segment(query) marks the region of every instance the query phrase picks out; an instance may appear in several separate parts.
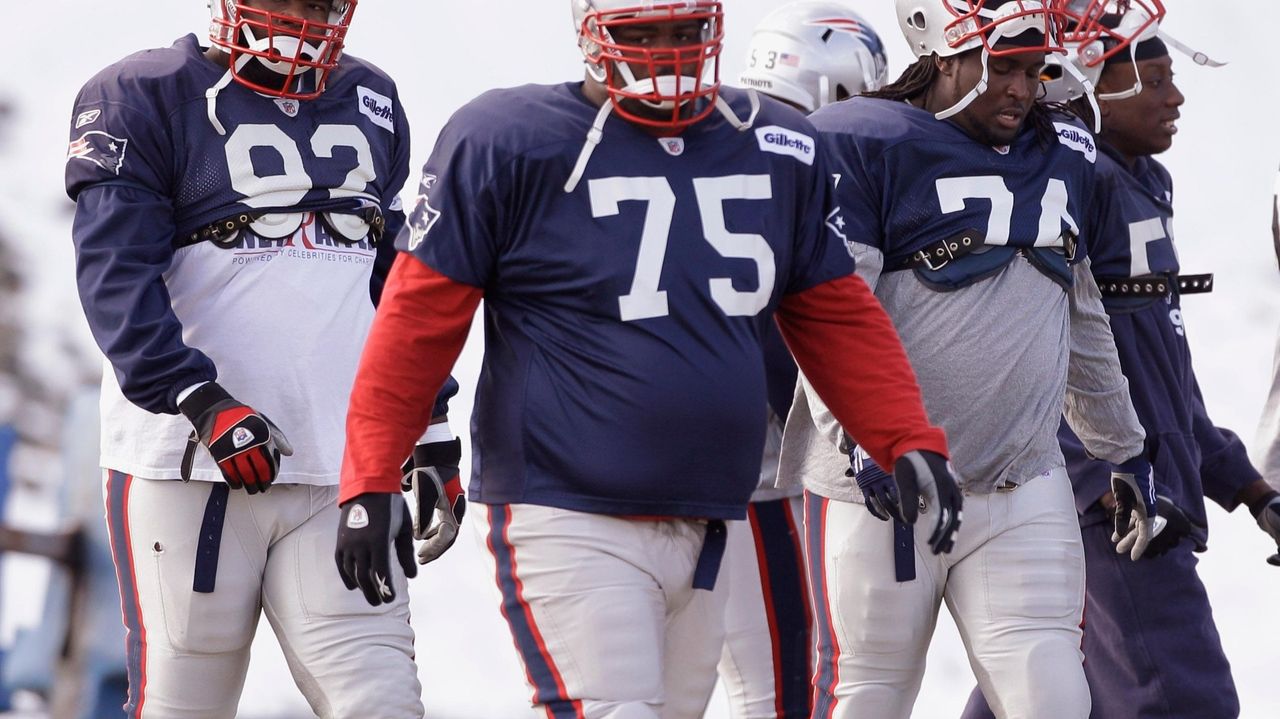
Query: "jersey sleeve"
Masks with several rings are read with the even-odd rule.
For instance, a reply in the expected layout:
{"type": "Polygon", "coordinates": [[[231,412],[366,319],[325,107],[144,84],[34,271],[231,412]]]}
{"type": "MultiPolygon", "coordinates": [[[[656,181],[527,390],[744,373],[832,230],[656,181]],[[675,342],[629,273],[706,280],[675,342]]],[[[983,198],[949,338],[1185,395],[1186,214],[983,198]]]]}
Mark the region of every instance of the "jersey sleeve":
{"type": "Polygon", "coordinates": [[[397,241],[397,246],[453,280],[475,287],[484,287],[494,275],[499,251],[501,204],[494,200],[496,175],[502,168],[500,144],[467,133],[468,117],[465,107],[444,127],[423,171],[417,195],[405,226],[397,241]]]}
{"type": "Polygon", "coordinates": [[[110,361],[125,396],[140,407],[155,413],[177,414],[176,394],[196,382],[216,379],[216,369],[209,357],[183,343],[181,323],[173,311],[163,275],[172,262],[176,229],[169,190],[172,180],[168,159],[174,153],[164,130],[146,113],[86,89],[77,100],[73,115],[65,174],[67,194],[77,203],[72,233],[76,254],[76,277],[81,301],[95,341],[110,361]]]}
{"type": "Polygon", "coordinates": [[[885,224],[879,192],[875,188],[884,184],[874,182],[871,176],[874,170],[864,155],[864,148],[847,133],[825,129],[820,123],[819,128],[832,180],[835,202],[842,210],[842,226],[840,230],[846,242],[868,245],[885,253],[884,228],[885,224]]]}
{"type": "Polygon", "coordinates": [[[846,222],[844,213],[835,196],[826,158],[820,150],[816,155],[813,168],[799,204],[800,208],[821,208],[819,212],[805,211],[798,213],[795,235],[795,258],[783,294],[800,292],[833,279],[851,274],[855,269],[852,255],[849,250],[844,229],[846,222]]]}
{"type": "Polygon", "coordinates": [[[1073,287],[1069,291],[1070,333],[1070,350],[1064,412],[1067,422],[1090,454],[1114,464],[1119,464],[1142,453],[1146,436],[1132,403],[1128,382],[1121,369],[1108,316],[1102,305],[1100,294],[1092,275],[1090,261],[1084,260],[1073,268],[1073,287]]]}
{"type": "Polygon", "coordinates": [[[1251,464],[1244,444],[1234,432],[1214,425],[1207,412],[1199,386],[1194,386],[1193,419],[1193,433],[1201,451],[1200,477],[1205,496],[1231,512],[1238,504],[1237,497],[1240,491],[1261,478],[1261,474],[1251,464]]]}

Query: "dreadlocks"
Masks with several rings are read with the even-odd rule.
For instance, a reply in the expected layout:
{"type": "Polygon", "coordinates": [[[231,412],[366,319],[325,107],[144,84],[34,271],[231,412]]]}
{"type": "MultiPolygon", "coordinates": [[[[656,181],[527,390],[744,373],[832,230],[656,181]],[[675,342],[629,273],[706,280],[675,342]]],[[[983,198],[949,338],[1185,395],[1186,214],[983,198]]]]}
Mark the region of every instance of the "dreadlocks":
{"type": "MultiPolygon", "coordinates": [[[[907,101],[915,99],[929,90],[938,77],[938,68],[933,55],[919,59],[911,65],[893,82],[877,90],[862,93],[866,96],[895,101],[907,101]]],[[[1079,114],[1072,109],[1062,104],[1037,101],[1033,103],[1028,113],[1026,120],[1032,127],[1041,143],[1047,145],[1051,144],[1057,135],[1057,131],[1053,124],[1053,113],[1079,114]]]]}

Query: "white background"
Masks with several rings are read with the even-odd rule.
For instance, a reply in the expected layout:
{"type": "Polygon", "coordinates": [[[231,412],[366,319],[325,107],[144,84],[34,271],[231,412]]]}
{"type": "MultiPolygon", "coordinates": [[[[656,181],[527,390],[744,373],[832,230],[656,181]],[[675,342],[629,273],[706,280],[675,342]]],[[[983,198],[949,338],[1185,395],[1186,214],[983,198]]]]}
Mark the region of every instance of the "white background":
{"type": "MultiPolygon", "coordinates": [[[[1164,159],[1175,177],[1178,239],[1184,271],[1217,273],[1214,294],[1187,298],[1185,315],[1207,404],[1218,424],[1234,428],[1251,443],[1269,379],[1280,301],[1269,235],[1271,194],[1279,152],[1275,79],[1279,64],[1269,49],[1280,21],[1280,6],[1266,0],[1166,0],[1171,12],[1164,27],[1181,40],[1231,64],[1217,71],[1199,67],[1175,54],[1178,83],[1188,98],[1175,147],[1164,159]]],[[[188,31],[204,36],[208,17],[202,0],[48,0],[32,3],[6,2],[0,95],[18,111],[14,129],[0,140],[0,224],[18,247],[30,286],[21,309],[33,327],[27,360],[56,381],[69,375],[71,367],[57,360],[52,346],[66,332],[91,349],[76,297],[69,235],[70,203],[60,190],[70,108],[79,85],[100,68],[138,49],[169,44],[188,31]]],[[[381,66],[397,80],[414,132],[414,168],[424,163],[435,134],[455,109],[486,89],[530,82],[553,83],[581,76],[567,4],[561,0],[362,0],[350,36],[349,51],[381,66]]],[[[499,614],[488,565],[469,531],[454,549],[414,581],[412,603],[421,678],[429,717],[529,717],[524,680],[499,614]]],[[[1201,565],[1241,694],[1244,718],[1274,718],[1280,706],[1280,618],[1280,570],[1262,563],[1273,548],[1243,509],[1230,516],[1211,506],[1212,548],[1201,565]]],[[[915,716],[956,717],[973,682],[954,627],[941,621],[915,716]]],[[[263,717],[309,714],[264,624],[244,694],[242,715],[263,717]]],[[[751,26],[778,3],[762,0],[728,0],[724,79],[736,78],[751,26]]],[[[855,0],[852,4],[879,30],[889,50],[891,79],[907,64],[906,47],[897,30],[890,0],[855,0]]],[[[465,392],[453,405],[456,428],[464,431],[480,357],[479,338],[474,334],[456,372],[465,392]]],[[[6,587],[6,622],[35,620],[39,594],[6,587]]],[[[717,696],[707,717],[728,716],[717,696]]],[[[354,672],[377,672],[379,667],[351,667],[354,672]]],[[[415,194],[416,170],[405,200],[415,194]]]]}

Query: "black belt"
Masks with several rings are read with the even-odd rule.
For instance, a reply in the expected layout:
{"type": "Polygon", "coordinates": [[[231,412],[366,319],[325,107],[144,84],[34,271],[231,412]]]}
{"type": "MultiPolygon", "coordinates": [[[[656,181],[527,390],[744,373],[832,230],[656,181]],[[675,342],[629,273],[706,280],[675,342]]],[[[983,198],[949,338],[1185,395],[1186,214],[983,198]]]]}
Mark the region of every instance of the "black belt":
{"type": "Polygon", "coordinates": [[[1172,288],[1176,286],[1178,294],[1194,294],[1212,292],[1214,277],[1212,273],[1192,275],[1152,275],[1128,278],[1098,278],[1098,285],[1102,297],[1125,297],[1146,298],[1163,297],[1169,294],[1172,288]]]}
{"type": "MultiPolygon", "coordinates": [[[[961,233],[925,246],[897,265],[888,270],[893,271],[922,268],[934,271],[940,270],[952,261],[974,252],[985,244],[985,234],[975,229],[966,229],[961,233]]],[[[1068,262],[1074,261],[1078,243],[1075,235],[1069,232],[1064,232],[1061,238],[1063,242],[1063,251],[1068,262]]]]}
{"type": "Polygon", "coordinates": [[[891,271],[913,269],[920,267],[935,271],[940,270],[953,260],[960,258],[983,246],[985,237],[983,233],[975,229],[968,229],[956,235],[925,246],[891,269],[891,271]]]}
{"type": "MultiPolygon", "coordinates": [[[[173,246],[176,250],[208,240],[221,247],[229,247],[237,238],[240,231],[268,213],[260,211],[247,211],[209,224],[174,240],[173,246]]],[[[361,217],[369,226],[369,234],[372,244],[377,245],[385,231],[385,218],[379,207],[372,206],[360,209],[350,213],[361,217]]],[[[315,215],[319,221],[324,223],[334,238],[353,243],[334,230],[325,217],[325,213],[317,211],[315,215]]]]}

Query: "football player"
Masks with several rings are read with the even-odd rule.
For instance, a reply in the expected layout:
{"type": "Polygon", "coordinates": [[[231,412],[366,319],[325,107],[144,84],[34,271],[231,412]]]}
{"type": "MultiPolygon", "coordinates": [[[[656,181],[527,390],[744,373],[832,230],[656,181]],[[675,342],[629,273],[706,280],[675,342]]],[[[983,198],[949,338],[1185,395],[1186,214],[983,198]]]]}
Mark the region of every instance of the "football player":
{"type": "MultiPolygon", "coordinates": [[[[130,717],[234,717],[258,620],[264,613],[279,638],[297,685],[318,717],[422,716],[404,577],[415,572],[407,510],[397,493],[364,515],[367,531],[395,537],[402,570],[384,571],[381,601],[375,606],[335,585],[332,574],[343,420],[360,350],[394,252],[392,240],[404,218],[397,196],[408,175],[409,134],[395,84],[380,69],[342,52],[357,0],[217,0],[211,4],[211,47],[189,34],[170,47],[136,53],[98,73],[80,92],[72,114],[65,186],[77,205],[73,231],[80,296],[95,339],[106,356],[101,405],[107,510],[128,638],[129,699],[125,709],[130,717]],[[378,672],[352,672],[352,666],[378,667],[378,672]]],[[[434,430],[452,441],[445,424],[434,430]]]]}
{"type": "MultiPolygon", "coordinates": [[[[571,0],[573,22],[586,63],[585,81],[489,91],[457,112],[442,132],[424,171],[420,196],[401,239],[407,252],[395,264],[353,390],[340,500],[346,507],[399,491],[398,461],[429,420],[430,386],[441,384],[464,343],[473,314],[483,297],[486,354],[476,399],[472,499],[483,505],[476,524],[493,558],[501,604],[538,707],[550,717],[700,718],[710,693],[723,643],[724,582],[716,580],[725,545],[725,520],[741,519],[758,480],[765,433],[761,415],[767,400],[760,326],[775,317],[800,366],[843,422],[877,460],[895,469],[903,490],[958,511],[960,501],[946,469],[944,437],[926,421],[914,379],[890,324],[863,281],[854,276],[819,139],[801,113],[753,92],[722,88],[718,76],[724,21],[721,2],[708,1],[571,0]]],[[[933,528],[949,542],[953,527],[933,528]]]]}
{"type": "MultiPolygon", "coordinates": [[[[1257,442],[1262,449],[1262,474],[1272,488],[1280,490],[1280,340],[1278,340],[1274,368],[1274,379],[1263,412],[1258,432],[1257,442]]],[[[1260,525],[1277,539],[1278,552],[1267,560],[1275,566],[1280,566],[1280,506],[1272,505],[1259,518],[1260,525]]],[[[1272,229],[1277,261],[1280,262],[1280,175],[1278,175],[1273,203],[1273,216],[1272,229]]]]}
{"type": "MultiPolygon", "coordinates": [[[[763,329],[769,396],[766,442],[759,484],[748,507],[748,523],[730,523],[726,561],[729,592],[726,614],[726,641],[718,669],[735,719],[749,719],[808,717],[810,712],[811,614],[798,527],[802,522],[802,487],[798,483],[776,488],[782,433],[796,386],[796,366],[772,323],[765,323],[763,329]]],[[[755,27],[739,84],[787,103],[807,114],[821,106],[882,86],[886,80],[887,62],[881,40],[872,27],[845,4],[828,0],[800,0],[784,5],[768,15],[755,27]]]]}
{"type": "MultiPolygon", "coordinates": [[[[1280,535],[1280,496],[1257,474],[1236,434],[1215,426],[1207,415],[1192,365],[1181,308],[1182,296],[1210,291],[1213,276],[1182,274],[1173,239],[1173,185],[1167,169],[1154,157],[1172,147],[1184,98],[1175,83],[1172,58],[1154,23],[1129,45],[1112,54],[1115,35],[1088,36],[1070,51],[1084,71],[1099,75],[1096,90],[1101,119],[1094,200],[1087,209],[1091,269],[1102,295],[1135,408],[1147,434],[1145,453],[1152,465],[1157,502],[1168,524],[1136,563],[1117,558],[1109,537],[1116,500],[1110,489],[1107,464],[1091,459],[1078,436],[1065,423],[1058,433],[1075,493],[1086,557],[1084,668],[1092,695],[1092,719],[1238,717],[1240,704],[1193,553],[1207,549],[1206,496],[1230,511],[1244,504],[1273,539],[1280,535]],[[1099,70],[1087,67],[1085,58],[1098,58],[1099,70]]],[[[1150,14],[1135,3],[1121,26],[1136,30],[1150,14]]],[[[992,716],[975,691],[964,717],[992,716]]],[[[1068,100],[1054,83],[1047,84],[1049,100],[1068,100]]]]}
{"type": "MultiPolygon", "coordinates": [[[[1093,138],[1083,124],[1036,101],[1046,55],[1059,49],[1061,12],[1034,0],[896,0],[898,23],[918,59],[898,80],[872,93],[820,109],[811,117],[834,160],[837,193],[859,269],[893,319],[920,382],[929,416],[945,428],[965,496],[964,527],[951,553],[920,551],[932,521],[904,533],[881,519],[916,500],[877,492],[869,500],[843,476],[844,447],[811,423],[789,422],[781,462],[790,467],[790,447],[806,453],[806,530],[818,649],[814,717],[909,717],[923,675],[926,653],[941,602],[945,600],[959,628],[976,675],[1002,717],[1080,719],[1089,715],[1089,696],[1079,653],[1084,567],[1080,535],[1056,431],[1063,408],[1091,452],[1111,463],[1124,523],[1119,541],[1138,555],[1159,528],[1142,448],[1144,434],[1135,416],[1095,284],[1078,248],[1091,229],[1083,220],[1097,153],[1093,138]]],[[[948,511],[925,502],[924,516],[948,511]]]]}

